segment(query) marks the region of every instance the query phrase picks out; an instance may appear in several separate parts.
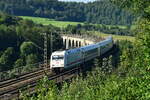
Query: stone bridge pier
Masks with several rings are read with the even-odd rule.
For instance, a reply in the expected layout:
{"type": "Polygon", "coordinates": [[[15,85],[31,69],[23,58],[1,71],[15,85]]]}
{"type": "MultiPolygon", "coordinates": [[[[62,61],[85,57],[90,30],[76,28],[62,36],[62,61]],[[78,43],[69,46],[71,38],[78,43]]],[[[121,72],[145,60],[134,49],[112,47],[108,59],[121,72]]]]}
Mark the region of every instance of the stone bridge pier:
{"type": "Polygon", "coordinates": [[[62,35],[63,41],[63,45],[65,45],[65,48],[68,49],[71,47],[72,48],[76,48],[87,45],[93,44],[96,43],[91,40],[83,37],[84,36],[74,35],[62,35]]]}

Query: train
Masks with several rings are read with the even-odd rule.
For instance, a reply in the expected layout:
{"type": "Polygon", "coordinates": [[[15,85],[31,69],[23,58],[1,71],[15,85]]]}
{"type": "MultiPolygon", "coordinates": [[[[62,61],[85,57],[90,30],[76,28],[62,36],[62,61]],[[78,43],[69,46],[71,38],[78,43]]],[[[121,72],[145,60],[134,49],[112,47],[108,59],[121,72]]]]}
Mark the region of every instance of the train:
{"type": "Polygon", "coordinates": [[[51,54],[50,63],[50,68],[56,70],[60,70],[60,69],[62,70],[71,68],[77,65],[82,64],[82,63],[90,60],[100,56],[104,54],[108,51],[113,47],[113,40],[112,36],[107,37],[106,39],[95,44],[92,44],[88,45],[78,48],[71,49],[67,50],[60,51],[56,51],[51,54]]]}

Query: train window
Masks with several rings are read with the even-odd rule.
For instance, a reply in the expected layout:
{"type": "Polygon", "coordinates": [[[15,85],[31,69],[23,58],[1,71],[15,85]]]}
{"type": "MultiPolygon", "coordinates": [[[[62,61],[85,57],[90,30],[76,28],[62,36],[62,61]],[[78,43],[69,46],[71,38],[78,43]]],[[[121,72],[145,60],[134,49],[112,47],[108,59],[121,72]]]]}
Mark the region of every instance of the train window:
{"type": "Polygon", "coordinates": [[[54,60],[59,60],[64,59],[64,56],[62,55],[53,55],[52,58],[54,60]]]}
{"type": "Polygon", "coordinates": [[[105,48],[110,46],[110,44],[105,44],[107,45],[101,46],[101,49],[105,49],[105,48]]]}
{"type": "Polygon", "coordinates": [[[85,53],[86,56],[97,52],[98,50],[98,48],[94,49],[93,49],[86,52],[85,53]]]}
{"type": "Polygon", "coordinates": [[[105,47],[105,45],[100,48],[102,49],[106,48],[105,47]]]}

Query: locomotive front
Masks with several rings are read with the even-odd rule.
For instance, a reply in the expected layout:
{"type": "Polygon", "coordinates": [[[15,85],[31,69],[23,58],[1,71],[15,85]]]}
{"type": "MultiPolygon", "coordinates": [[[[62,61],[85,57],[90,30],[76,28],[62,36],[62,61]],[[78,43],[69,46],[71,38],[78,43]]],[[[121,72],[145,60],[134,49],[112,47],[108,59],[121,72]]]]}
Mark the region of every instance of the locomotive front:
{"type": "Polygon", "coordinates": [[[65,51],[55,51],[57,52],[53,52],[51,56],[50,66],[51,65],[50,67],[51,69],[56,68],[64,68],[65,64],[64,60],[65,62],[65,51]]]}

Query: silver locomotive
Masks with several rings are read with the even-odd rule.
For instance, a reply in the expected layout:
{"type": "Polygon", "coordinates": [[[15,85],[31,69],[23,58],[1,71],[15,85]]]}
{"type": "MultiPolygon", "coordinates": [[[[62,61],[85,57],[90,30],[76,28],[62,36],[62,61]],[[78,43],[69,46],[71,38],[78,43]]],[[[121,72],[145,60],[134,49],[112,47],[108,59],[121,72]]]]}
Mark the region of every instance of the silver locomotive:
{"type": "Polygon", "coordinates": [[[98,42],[98,43],[85,46],[78,48],[68,50],[60,51],[56,51],[52,53],[51,58],[50,65],[51,69],[67,69],[75,66],[82,63],[90,60],[99,56],[100,56],[105,53],[113,47],[113,40],[111,36],[107,37],[105,40],[98,42]]]}

